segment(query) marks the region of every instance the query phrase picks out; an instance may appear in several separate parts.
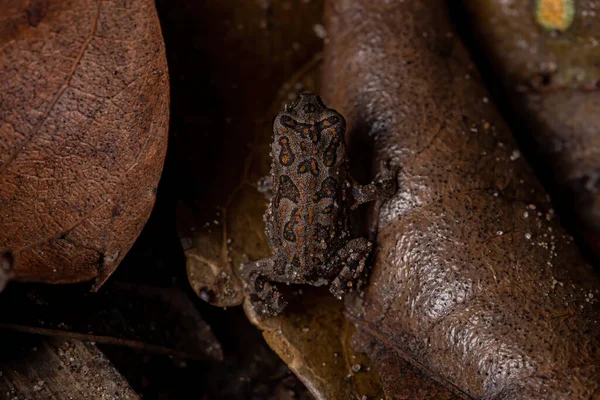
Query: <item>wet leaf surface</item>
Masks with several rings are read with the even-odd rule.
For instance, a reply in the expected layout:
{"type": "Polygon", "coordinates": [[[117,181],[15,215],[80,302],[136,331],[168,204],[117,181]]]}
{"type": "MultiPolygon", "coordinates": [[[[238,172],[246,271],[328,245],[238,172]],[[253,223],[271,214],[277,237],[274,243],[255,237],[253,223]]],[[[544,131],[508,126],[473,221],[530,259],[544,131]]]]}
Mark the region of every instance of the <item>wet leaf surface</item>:
{"type": "Polygon", "coordinates": [[[385,398],[402,400],[421,399],[434,399],[438,400],[453,399],[464,399],[468,398],[456,390],[449,390],[426,374],[418,370],[414,365],[407,361],[405,355],[396,351],[391,351],[385,339],[380,340],[371,334],[374,332],[366,332],[359,329],[353,339],[353,347],[367,355],[371,363],[375,365],[380,377],[385,394],[385,398]]]}
{"type": "Polygon", "coordinates": [[[56,338],[46,339],[24,335],[3,335],[2,352],[3,363],[0,367],[0,392],[3,398],[35,400],[85,398],[110,399],[117,398],[131,400],[140,398],[130,387],[127,382],[94,345],[76,340],[65,340],[56,338]]]}
{"type": "Polygon", "coordinates": [[[511,126],[519,139],[531,145],[528,155],[540,159],[539,174],[548,188],[554,192],[554,201],[558,203],[565,220],[573,219],[577,224],[569,223],[577,230],[582,230],[589,244],[600,254],[600,137],[599,129],[600,123],[600,47],[597,42],[600,35],[600,21],[597,16],[598,1],[574,1],[566,0],[538,1],[536,9],[526,2],[486,1],[465,1],[460,12],[469,14],[464,26],[470,26],[469,34],[479,39],[472,47],[480,50],[487,59],[482,59],[481,66],[504,86],[496,92],[498,98],[508,92],[507,113],[514,114],[511,126]],[[563,21],[565,15],[573,17],[563,21]],[[549,21],[555,24],[548,28],[549,21]]]}
{"type": "Polygon", "coordinates": [[[63,2],[3,0],[0,4],[3,14],[0,36],[0,193],[0,251],[10,251],[14,257],[14,278],[26,281],[65,283],[95,279],[97,288],[113,272],[138,236],[151,211],[166,149],[169,102],[168,74],[160,28],[153,2],[75,0],[63,2]]]}
{"type": "MultiPolygon", "coordinates": [[[[492,103],[467,52],[450,23],[446,3],[335,0],[327,3],[326,20],[330,38],[325,50],[324,85],[327,102],[344,114],[348,122],[352,161],[370,142],[375,154],[373,166],[386,159],[400,166],[399,191],[383,208],[379,219],[378,252],[366,294],[347,309],[363,336],[363,348],[378,342],[391,354],[397,354],[452,391],[475,398],[528,399],[539,398],[590,398],[599,390],[600,373],[599,279],[554,215],[549,198],[520,153],[514,138],[492,103]]],[[[397,362],[378,364],[383,377],[397,376],[397,362]]]]}

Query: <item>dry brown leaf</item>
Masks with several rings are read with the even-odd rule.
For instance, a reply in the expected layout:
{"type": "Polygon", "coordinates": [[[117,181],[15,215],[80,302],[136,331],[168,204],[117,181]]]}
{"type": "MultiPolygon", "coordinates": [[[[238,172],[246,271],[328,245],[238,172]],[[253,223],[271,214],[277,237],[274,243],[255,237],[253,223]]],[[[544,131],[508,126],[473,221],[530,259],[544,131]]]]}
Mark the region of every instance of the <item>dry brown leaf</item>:
{"type": "Polygon", "coordinates": [[[62,283],[95,279],[97,288],[105,281],[123,258],[144,226],[152,208],[166,150],[169,109],[168,74],[160,27],[152,1],[71,0],[62,2],[2,0],[0,6],[3,12],[0,34],[0,205],[0,250],[13,253],[15,280],[62,283]]]}
{"type": "Polygon", "coordinates": [[[261,318],[245,303],[246,313],[254,324],[261,328],[267,342],[288,365],[293,372],[299,377],[317,399],[352,399],[361,400],[365,398],[379,399],[384,395],[378,373],[365,355],[353,351],[350,341],[354,332],[354,326],[347,321],[343,314],[343,302],[336,299],[327,291],[321,291],[307,288],[302,294],[286,298],[293,299],[284,313],[277,317],[261,318]]]}
{"type": "MultiPolygon", "coordinates": [[[[515,157],[517,144],[490,99],[471,61],[450,22],[446,2],[365,0],[330,0],[326,15],[329,41],[325,51],[324,77],[326,104],[341,111],[348,123],[351,153],[365,151],[359,141],[372,141],[376,156],[373,165],[389,160],[400,166],[398,193],[383,207],[379,220],[378,254],[364,298],[348,309],[355,323],[368,339],[365,347],[376,341],[390,353],[404,358],[449,389],[474,398],[499,399],[590,399],[600,391],[600,282],[592,267],[584,262],[575,245],[551,211],[550,200],[523,157],[515,157]]],[[[397,376],[397,363],[378,364],[382,376],[397,376]]]]}

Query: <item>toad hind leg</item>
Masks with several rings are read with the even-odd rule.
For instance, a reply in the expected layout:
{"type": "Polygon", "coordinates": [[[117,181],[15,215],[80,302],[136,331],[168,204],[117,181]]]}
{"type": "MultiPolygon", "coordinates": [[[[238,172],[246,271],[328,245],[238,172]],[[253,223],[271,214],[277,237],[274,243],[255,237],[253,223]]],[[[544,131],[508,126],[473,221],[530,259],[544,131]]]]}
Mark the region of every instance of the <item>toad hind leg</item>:
{"type": "Polygon", "coordinates": [[[287,303],[276,286],[268,281],[276,281],[278,277],[274,272],[275,263],[273,258],[266,258],[245,265],[242,271],[242,278],[247,286],[245,291],[250,295],[250,301],[254,309],[258,314],[274,316],[280,313],[286,307],[287,303]]]}
{"type": "Polygon", "coordinates": [[[372,243],[365,238],[357,238],[350,241],[342,248],[328,261],[331,267],[342,265],[344,266],[339,273],[334,279],[330,287],[330,292],[336,297],[341,299],[342,295],[353,289],[364,269],[366,261],[370,254],[372,247],[372,243]]]}

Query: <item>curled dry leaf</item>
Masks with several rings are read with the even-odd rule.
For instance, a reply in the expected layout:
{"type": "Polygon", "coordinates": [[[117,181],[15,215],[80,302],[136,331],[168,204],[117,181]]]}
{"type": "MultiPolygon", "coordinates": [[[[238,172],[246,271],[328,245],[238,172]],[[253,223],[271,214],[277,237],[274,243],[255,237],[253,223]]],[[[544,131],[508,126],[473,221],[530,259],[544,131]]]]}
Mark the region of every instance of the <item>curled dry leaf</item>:
{"type": "Polygon", "coordinates": [[[3,14],[0,32],[0,243],[0,251],[10,251],[14,257],[14,275],[17,280],[57,283],[65,283],[95,279],[96,287],[102,284],[118,265],[142,229],[152,208],[166,150],[169,103],[168,74],[160,27],[152,1],[126,1],[76,0],[64,2],[1,0],[0,4],[3,14]]]}
{"type": "Polygon", "coordinates": [[[140,398],[104,355],[92,344],[75,340],[63,340],[55,338],[45,340],[29,337],[14,338],[10,335],[4,335],[8,340],[2,344],[3,363],[0,367],[0,392],[4,398],[33,400],[86,398],[135,400],[140,398]]]}
{"type": "Polygon", "coordinates": [[[528,1],[510,2],[498,0],[476,0],[462,2],[471,17],[470,23],[477,38],[477,45],[489,58],[489,63],[509,94],[513,110],[522,118],[514,127],[515,134],[534,141],[536,148],[552,170],[554,178],[561,187],[567,206],[573,209],[590,233],[592,245],[595,239],[600,254],[600,47],[600,21],[597,1],[549,0],[538,0],[536,9],[528,1]]]}
{"type": "MultiPolygon", "coordinates": [[[[377,163],[389,159],[401,166],[398,193],[381,209],[378,254],[365,296],[347,309],[370,348],[373,341],[386,348],[388,353],[406,359],[455,393],[485,399],[589,399],[600,391],[600,311],[598,305],[600,281],[552,213],[550,200],[524,159],[512,157],[518,146],[500,117],[449,20],[446,2],[365,0],[333,0],[327,3],[326,21],[330,36],[325,56],[326,101],[345,115],[351,135],[349,142],[356,152],[356,137],[372,138],[377,163]]],[[[393,374],[394,363],[380,363],[382,377],[393,374]]]]}

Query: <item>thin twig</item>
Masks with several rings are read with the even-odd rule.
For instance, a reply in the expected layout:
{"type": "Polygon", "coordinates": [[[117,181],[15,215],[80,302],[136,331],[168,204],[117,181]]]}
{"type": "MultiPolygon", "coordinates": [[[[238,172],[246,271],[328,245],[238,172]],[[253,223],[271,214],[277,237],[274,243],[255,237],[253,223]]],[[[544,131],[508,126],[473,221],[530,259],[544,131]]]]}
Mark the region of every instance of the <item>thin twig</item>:
{"type": "Polygon", "coordinates": [[[44,328],[5,323],[0,323],[0,329],[8,330],[25,333],[53,337],[61,337],[69,339],[92,342],[111,345],[127,347],[135,349],[142,350],[158,354],[182,358],[198,360],[204,360],[209,357],[202,354],[185,352],[172,349],[164,346],[146,343],[138,340],[126,339],[109,336],[98,335],[75,332],[65,331],[57,329],[44,328]]]}

